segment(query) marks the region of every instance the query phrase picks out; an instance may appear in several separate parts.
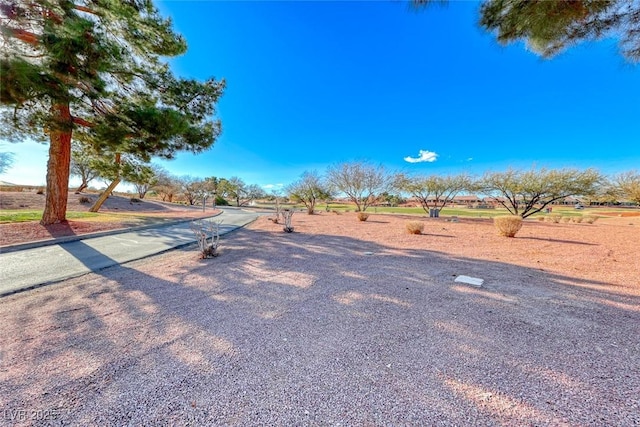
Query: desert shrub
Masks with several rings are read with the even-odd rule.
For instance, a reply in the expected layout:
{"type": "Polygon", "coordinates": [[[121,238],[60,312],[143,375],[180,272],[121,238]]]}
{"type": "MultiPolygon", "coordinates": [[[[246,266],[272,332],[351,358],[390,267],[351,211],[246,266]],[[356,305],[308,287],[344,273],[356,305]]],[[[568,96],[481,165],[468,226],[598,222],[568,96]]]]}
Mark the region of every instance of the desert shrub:
{"type": "Polygon", "coordinates": [[[598,218],[597,216],[591,215],[587,215],[583,216],[583,221],[589,224],[593,224],[598,218]]]}
{"type": "Polygon", "coordinates": [[[21,186],[14,186],[6,185],[8,186],[2,185],[0,185],[0,191],[7,192],[23,192],[24,188],[21,186]]]}
{"type": "Polygon", "coordinates": [[[227,200],[220,196],[216,196],[215,202],[217,206],[229,206],[229,202],[227,200]]]}
{"type": "Polygon", "coordinates": [[[562,222],[567,223],[571,221],[571,217],[569,216],[563,216],[562,218],[562,222]]]}
{"type": "Polygon", "coordinates": [[[44,193],[44,189],[43,187],[39,187],[36,192],[36,194],[41,195],[45,194],[44,193]]]}
{"type": "Polygon", "coordinates": [[[515,215],[507,215],[503,216],[498,216],[494,217],[494,224],[498,231],[500,235],[508,237],[514,237],[521,228],[523,223],[522,217],[515,215]]]}
{"type": "Polygon", "coordinates": [[[141,200],[137,198],[133,197],[131,197],[130,200],[131,203],[141,203],[141,200]]]}
{"type": "Polygon", "coordinates": [[[87,204],[91,203],[91,199],[89,197],[85,196],[81,196],[78,200],[80,204],[87,204]]]}
{"type": "Polygon", "coordinates": [[[581,223],[583,219],[583,217],[573,217],[573,222],[577,223],[581,223]]]}
{"type": "Polygon", "coordinates": [[[543,222],[545,221],[545,217],[543,216],[538,216],[537,219],[539,222],[543,222]]]}
{"type": "Polygon", "coordinates": [[[406,229],[408,233],[413,234],[420,234],[423,232],[424,228],[424,223],[420,221],[408,221],[406,224],[406,229]]]}
{"type": "Polygon", "coordinates": [[[357,215],[358,220],[361,221],[366,221],[368,219],[369,215],[368,213],[364,212],[358,212],[357,215]]]}
{"type": "Polygon", "coordinates": [[[546,217],[548,222],[556,223],[560,223],[561,219],[562,219],[562,215],[558,214],[551,214],[546,217]]]}

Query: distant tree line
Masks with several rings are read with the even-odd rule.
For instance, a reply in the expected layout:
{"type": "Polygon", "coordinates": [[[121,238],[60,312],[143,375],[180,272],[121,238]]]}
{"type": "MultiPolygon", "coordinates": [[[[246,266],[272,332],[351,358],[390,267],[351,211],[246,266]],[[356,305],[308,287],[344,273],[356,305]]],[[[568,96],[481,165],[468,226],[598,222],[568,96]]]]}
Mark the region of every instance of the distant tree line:
{"type": "Polygon", "coordinates": [[[467,174],[449,175],[412,175],[401,173],[388,173],[382,166],[364,162],[348,162],[329,167],[324,176],[315,171],[303,173],[298,180],[286,187],[286,192],[292,201],[303,203],[311,215],[317,203],[341,196],[354,203],[357,211],[366,211],[370,206],[382,204],[394,206],[408,198],[418,201],[426,213],[433,209],[438,211],[450,204],[457,195],[464,193],[480,193],[493,203],[503,207],[512,214],[525,218],[542,211],[551,204],[558,203],[569,197],[579,197],[594,203],[608,204],[624,200],[640,205],[640,173],[634,170],[608,177],[593,169],[537,169],[523,170],[511,169],[501,172],[487,172],[477,178],[467,174]]]}
{"type": "MultiPolygon", "coordinates": [[[[594,169],[534,169],[526,170],[510,169],[500,172],[487,172],[478,178],[463,174],[451,175],[391,173],[381,166],[362,161],[353,161],[330,166],[323,175],[316,171],[306,171],[295,181],[285,187],[283,196],[293,202],[303,204],[311,215],[319,204],[341,196],[353,203],[357,211],[365,211],[372,205],[396,206],[409,198],[417,201],[426,213],[434,209],[438,211],[451,204],[456,196],[466,193],[477,193],[514,214],[525,218],[569,197],[579,197],[595,204],[614,204],[624,200],[640,205],[640,172],[633,170],[607,177],[594,169]]],[[[108,180],[116,176],[133,185],[142,200],[150,190],[163,201],[172,202],[179,200],[193,205],[215,197],[217,205],[245,206],[258,199],[274,199],[277,195],[268,193],[258,185],[245,183],[241,178],[175,176],[162,167],[141,161],[131,156],[123,156],[117,166],[107,157],[92,155],[83,145],[74,145],[71,162],[71,172],[83,181],[76,192],[84,190],[92,179],[99,178],[108,180]]]]}

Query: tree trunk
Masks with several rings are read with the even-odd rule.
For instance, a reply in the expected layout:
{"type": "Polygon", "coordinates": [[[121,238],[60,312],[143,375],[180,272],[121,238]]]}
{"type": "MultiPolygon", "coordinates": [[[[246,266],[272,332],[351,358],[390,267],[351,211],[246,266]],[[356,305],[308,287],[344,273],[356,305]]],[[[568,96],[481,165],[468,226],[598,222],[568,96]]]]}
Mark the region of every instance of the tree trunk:
{"type": "Polygon", "coordinates": [[[79,194],[85,189],[88,187],[88,183],[85,181],[83,181],[80,186],[76,189],[75,194],[79,194]]]}
{"type": "MultiPolygon", "coordinates": [[[[101,206],[112,193],[121,180],[120,174],[118,171],[118,175],[104,191],[89,210],[89,212],[98,212],[101,206]]],[[[121,158],[121,154],[116,152],[115,157],[115,162],[120,168],[121,158]]]]}
{"type": "Polygon", "coordinates": [[[109,196],[114,190],[116,186],[120,183],[121,179],[120,177],[115,178],[108,187],[100,196],[89,210],[89,212],[98,212],[100,208],[109,196]]]}
{"type": "Polygon", "coordinates": [[[47,186],[45,202],[45,207],[42,218],[40,222],[43,225],[49,225],[66,221],[66,213],[69,188],[70,163],[71,155],[72,120],[68,103],[57,103],[52,106],[52,111],[57,123],[54,129],[51,129],[49,137],[50,142],[46,181],[47,186]]]}

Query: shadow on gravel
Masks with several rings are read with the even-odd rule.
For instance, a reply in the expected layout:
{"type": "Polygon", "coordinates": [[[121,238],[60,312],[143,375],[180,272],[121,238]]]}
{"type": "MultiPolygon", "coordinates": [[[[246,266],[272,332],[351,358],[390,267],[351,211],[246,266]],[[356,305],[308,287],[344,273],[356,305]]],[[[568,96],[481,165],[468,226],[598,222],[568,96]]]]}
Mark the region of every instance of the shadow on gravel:
{"type": "Polygon", "coordinates": [[[8,334],[1,338],[3,353],[0,389],[4,408],[56,409],[57,422],[80,424],[256,425],[344,424],[349,425],[517,425],[566,424],[632,425],[639,421],[640,298],[596,280],[587,281],[507,264],[454,257],[434,251],[398,249],[347,237],[242,230],[224,238],[219,258],[198,261],[194,247],[175,252],[174,263],[156,258],[110,269],[29,295],[29,306],[19,306],[26,293],[5,299],[21,308],[0,308],[8,334]],[[476,289],[453,281],[458,274],[484,278],[485,286],[476,289]]]}
{"type": "Polygon", "coordinates": [[[547,241],[563,243],[592,246],[598,246],[595,244],[591,243],[572,240],[554,239],[546,238],[542,238],[527,236],[522,236],[518,238],[521,239],[531,240],[542,241],[547,241]]]}

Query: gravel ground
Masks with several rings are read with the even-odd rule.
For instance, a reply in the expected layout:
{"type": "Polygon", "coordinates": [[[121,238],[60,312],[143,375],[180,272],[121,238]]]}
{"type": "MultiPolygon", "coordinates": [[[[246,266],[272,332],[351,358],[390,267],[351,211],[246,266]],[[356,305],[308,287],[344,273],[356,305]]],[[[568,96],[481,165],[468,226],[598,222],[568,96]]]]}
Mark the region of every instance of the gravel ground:
{"type": "Polygon", "coordinates": [[[402,234],[403,217],[372,216],[367,223],[358,223],[352,215],[326,216],[294,216],[295,233],[286,234],[265,219],[223,238],[220,257],[199,261],[194,248],[187,248],[9,297],[0,300],[1,347],[0,400],[3,410],[2,425],[441,425],[562,425],[625,426],[640,425],[640,297],[638,277],[637,227],[602,223],[593,226],[527,223],[516,239],[499,238],[485,221],[425,221],[425,236],[402,234]],[[459,273],[486,279],[482,289],[453,282],[459,273]],[[598,233],[606,234],[613,243],[592,243],[598,233]],[[606,275],[616,264],[624,267],[606,275]]]}

